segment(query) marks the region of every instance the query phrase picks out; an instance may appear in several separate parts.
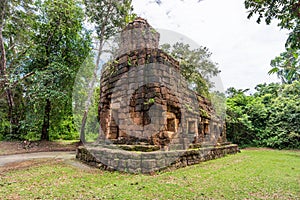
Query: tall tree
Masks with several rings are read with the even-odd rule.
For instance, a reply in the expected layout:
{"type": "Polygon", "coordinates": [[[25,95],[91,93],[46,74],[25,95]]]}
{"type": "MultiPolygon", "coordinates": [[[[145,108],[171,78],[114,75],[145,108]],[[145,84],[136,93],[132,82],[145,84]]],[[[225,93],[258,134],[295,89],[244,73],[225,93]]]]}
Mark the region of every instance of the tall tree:
{"type": "Polygon", "coordinates": [[[175,59],[179,60],[180,64],[181,73],[186,79],[189,83],[191,88],[196,91],[201,95],[208,96],[209,89],[213,87],[213,82],[211,82],[211,78],[218,75],[220,72],[217,67],[217,63],[213,62],[211,59],[212,54],[207,47],[200,47],[196,49],[190,49],[190,46],[188,44],[178,43],[178,42],[173,45],[167,44],[163,44],[161,47],[163,50],[172,55],[175,59]]]}
{"type": "Polygon", "coordinates": [[[92,80],[90,81],[88,89],[88,94],[87,99],[85,103],[85,109],[83,114],[81,126],[80,131],[80,139],[83,143],[85,140],[85,127],[90,105],[91,105],[91,99],[93,95],[95,83],[97,78],[97,71],[99,70],[100,60],[105,42],[118,32],[129,22],[135,18],[135,14],[132,13],[133,9],[132,4],[132,0],[84,0],[86,10],[86,14],[90,22],[95,25],[96,37],[96,50],[96,62],[92,80]]]}
{"type": "Polygon", "coordinates": [[[10,130],[12,138],[17,137],[18,128],[19,128],[20,113],[18,113],[19,101],[16,102],[17,96],[22,99],[22,89],[18,90],[15,86],[21,87],[18,82],[31,74],[22,73],[23,64],[28,61],[28,51],[31,46],[30,36],[32,35],[32,29],[29,28],[33,21],[32,20],[35,15],[34,11],[35,7],[33,5],[31,0],[4,0],[0,2],[0,66],[0,99],[2,95],[6,96],[8,111],[7,116],[10,122],[11,128],[10,130]]]}
{"type": "Polygon", "coordinates": [[[84,31],[83,25],[84,15],[82,8],[77,0],[57,0],[55,1],[47,0],[37,2],[39,15],[36,21],[35,29],[36,33],[34,40],[35,44],[31,62],[26,68],[27,71],[35,71],[35,76],[30,77],[31,84],[28,90],[28,94],[31,100],[43,107],[43,114],[41,132],[41,140],[49,140],[49,130],[52,122],[58,121],[54,118],[60,118],[62,114],[71,115],[71,103],[72,91],[77,71],[90,52],[90,46],[91,42],[88,31],[84,31]]]}

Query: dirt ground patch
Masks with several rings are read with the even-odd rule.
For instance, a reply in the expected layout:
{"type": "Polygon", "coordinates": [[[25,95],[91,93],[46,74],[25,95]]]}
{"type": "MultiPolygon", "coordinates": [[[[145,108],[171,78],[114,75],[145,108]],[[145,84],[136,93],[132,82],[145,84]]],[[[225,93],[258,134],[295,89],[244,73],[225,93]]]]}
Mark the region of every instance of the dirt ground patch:
{"type": "Polygon", "coordinates": [[[59,162],[57,161],[52,159],[48,159],[44,158],[46,159],[41,159],[29,160],[18,162],[13,162],[8,164],[4,166],[0,166],[0,175],[5,172],[12,171],[12,170],[25,169],[29,168],[33,166],[39,166],[45,164],[50,164],[54,162],[59,162]]]}
{"type": "Polygon", "coordinates": [[[75,159],[75,149],[81,144],[77,141],[36,141],[34,142],[24,141],[8,142],[0,141],[0,175],[6,172],[13,170],[26,169],[35,166],[60,162],[68,165],[77,168],[85,170],[91,170],[92,168],[80,162],[75,159]]]}
{"type": "Polygon", "coordinates": [[[75,151],[78,146],[79,146],[79,142],[69,141],[56,141],[52,142],[46,141],[37,141],[33,142],[27,141],[7,142],[1,141],[0,144],[0,155],[5,155],[20,154],[24,153],[41,152],[65,151],[75,151]]]}
{"type": "Polygon", "coordinates": [[[5,155],[0,156],[0,176],[6,172],[14,170],[18,170],[21,169],[21,170],[42,165],[55,164],[59,163],[74,167],[78,169],[90,171],[96,170],[96,169],[81,162],[76,159],[75,158],[75,152],[73,151],[55,151],[53,152],[43,152],[27,153],[23,154],[5,155]]]}

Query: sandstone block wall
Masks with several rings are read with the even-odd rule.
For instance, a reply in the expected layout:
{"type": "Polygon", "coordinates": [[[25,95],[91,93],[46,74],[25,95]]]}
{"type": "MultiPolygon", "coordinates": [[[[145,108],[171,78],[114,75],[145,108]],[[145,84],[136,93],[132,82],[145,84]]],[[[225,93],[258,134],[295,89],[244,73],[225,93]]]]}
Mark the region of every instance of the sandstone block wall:
{"type": "Polygon", "coordinates": [[[164,171],[169,169],[173,169],[180,168],[206,161],[222,157],[239,152],[237,145],[232,144],[218,147],[207,147],[196,149],[173,151],[147,152],[138,153],[136,152],[129,152],[118,149],[113,149],[110,147],[99,148],[95,147],[86,147],[88,148],[82,146],[77,149],[76,157],[80,160],[92,166],[102,169],[113,171],[117,170],[120,171],[132,173],[150,173],[158,171],[164,171]]]}
{"type": "Polygon", "coordinates": [[[186,81],[180,74],[180,67],[178,61],[158,48],[159,42],[159,35],[145,20],[138,18],[127,26],[121,33],[118,53],[116,59],[107,65],[102,72],[100,93],[99,114],[102,136],[118,143],[122,141],[127,144],[144,142],[160,146],[161,148],[174,149],[187,149],[190,143],[198,143],[207,142],[218,143],[226,142],[226,135],[224,125],[214,114],[214,110],[211,104],[207,100],[188,89],[188,85],[186,81]],[[202,111],[208,113],[208,117],[201,114],[202,111]]]}
{"type": "Polygon", "coordinates": [[[181,76],[179,62],[158,48],[160,35],[143,19],[137,18],[122,31],[118,39],[119,45],[114,59],[106,64],[103,68],[100,83],[100,100],[98,109],[99,119],[101,129],[97,143],[78,148],[76,156],[79,160],[96,167],[109,170],[116,170],[133,173],[147,173],[186,166],[236,153],[239,151],[237,145],[227,143],[225,122],[217,116],[211,102],[188,88],[188,82],[181,76]]]}

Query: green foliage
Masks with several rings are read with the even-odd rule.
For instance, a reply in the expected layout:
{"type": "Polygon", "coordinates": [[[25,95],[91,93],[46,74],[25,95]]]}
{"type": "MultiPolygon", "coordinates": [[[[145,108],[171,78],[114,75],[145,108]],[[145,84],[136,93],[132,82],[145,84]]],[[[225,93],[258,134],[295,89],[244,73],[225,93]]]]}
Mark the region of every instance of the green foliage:
{"type": "Polygon", "coordinates": [[[260,23],[264,18],[266,24],[270,24],[273,19],[278,20],[278,26],[291,31],[288,38],[286,42],[286,48],[300,49],[300,5],[298,0],[245,0],[245,6],[249,13],[248,18],[251,18],[254,14],[258,14],[257,23],[260,23]]]}
{"type": "MultiPolygon", "coordinates": [[[[76,77],[74,86],[73,91],[73,98],[72,96],[74,114],[79,114],[79,115],[83,114],[85,104],[85,100],[86,100],[88,96],[88,92],[87,89],[89,85],[93,78],[93,74],[95,66],[94,59],[94,55],[92,52],[85,60],[78,72],[76,77]],[[78,113],[81,112],[83,113],[78,113]]],[[[99,84],[97,84],[98,88],[99,84]]]]}
{"type": "Polygon", "coordinates": [[[5,116],[3,116],[3,113],[0,113],[2,116],[0,116],[0,141],[4,140],[9,138],[9,134],[8,134],[10,131],[10,123],[8,120],[7,121],[5,116]]]}
{"type": "MultiPolygon", "coordinates": [[[[72,139],[77,138],[77,128],[75,124],[78,116],[72,114],[72,94],[76,75],[80,67],[84,65],[84,61],[91,51],[91,43],[90,32],[84,29],[83,24],[86,17],[94,24],[101,47],[105,41],[132,20],[135,16],[132,12],[131,0],[116,1],[94,0],[84,1],[85,7],[79,0],[44,0],[33,1],[29,0],[5,0],[0,2],[0,26],[6,52],[6,69],[0,64],[0,97],[1,101],[0,116],[0,139],[27,139],[31,140],[46,139],[72,139]],[[5,89],[11,90],[11,96],[5,97],[6,93],[5,89]],[[10,104],[7,103],[10,97],[14,101],[10,104]],[[17,130],[17,133],[11,134],[12,130],[17,130]],[[83,8],[87,9],[84,14],[83,8]]],[[[96,117],[86,123],[95,125],[96,117]]],[[[97,116],[93,106],[92,116],[97,116]]],[[[81,92],[87,93],[86,88],[81,88],[81,92]]],[[[89,76],[93,76],[93,72],[89,71],[89,76]]],[[[100,56],[103,49],[99,47],[100,56]]],[[[93,69],[96,67],[92,60],[93,69]]],[[[96,64],[98,68],[100,58],[96,64]]],[[[84,105],[75,105],[79,107],[84,105]]]]}
{"type": "Polygon", "coordinates": [[[220,120],[225,121],[226,113],[226,97],[224,93],[218,91],[214,91],[210,93],[211,102],[215,112],[215,114],[220,120]]]}
{"type": "MultiPolygon", "coordinates": [[[[89,94],[90,91],[86,89],[91,87],[91,82],[93,78],[93,73],[95,66],[92,54],[85,60],[84,67],[81,67],[75,82],[73,96],[73,112],[75,127],[77,132],[79,132],[82,124],[82,117],[84,114],[87,105],[86,105],[89,94]]],[[[85,127],[85,136],[86,141],[95,141],[98,136],[99,132],[99,122],[97,117],[98,115],[98,104],[100,96],[100,92],[99,79],[94,84],[92,91],[92,96],[89,103],[89,111],[87,115],[87,119],[85,127]]]]}
{"type": "Polygon", "coordinates": [[[35,45],[32,51],[32,62],[25,68],[29,71],[34,71],[35,75],[29,78],[30,84],[27,89],[28,101],[34,101],[35,105],[42,106],[37,109],[42,113],[40,120],[43,120],[41,129],[42,131],[42,139],[49,139],[49,131],[59,131],[53,136],[55,140],[58,135],[66,133],[65,129],[69,130],[70,138],[74,138],[74,134],[71,127],[72,121],[65,122],[72,119],[71,102],[73,87],[77,71],[90,51],[91,40],[88,32],[83,29],[84,14],[82,8],[74,1],[58,0],[60,1],[48,1],[36,2],[40,12],[36,20],[36,24],[35,28],[36,34],[34,38],[35,45]]]}
{"type": "Polygon", "coordinates": [[[144,105],[153,104],[155,103],[155,99],[153,98],[149,98],[149,100],[145,102],[144,101],[144,105]]]}
{"type": "Polygon", "coordinates": [[[110,39],[110,37],[118,32],[119,30],[136,17],[136,15],[132,13],[133,9],[132,4],[132,0],[84,0],[85,7],[86,11],[86,15],[87,15],[91,23],[95,24],[95,28],[98,38],[101,43],[106,40],[110,39]]]}
{"type": "Polygon", "coordinates": [[[9,135],[10,129],[10,123],[7,117],[7,108],[5,98],[0,98],[0,141],[5,139],[5,137],[8,133],[9,135]]]}
{"type": "MultiPolygon", "coordinates": [[[[96,63],[94,68],[93,79],[89,82],[88,91],[88,95],[86,99],[84,112],[82,116],[80,132],[80,138],[81,142],[85,142],[85,131],[86,121],[89,113],[90,101],[92,97],[95,83],[97,78],[96,74],[99,69],[101,56],[104,51],[104,45],[109,43],[108,40],[113,36],[119,32],[125,25],[134,19],[136,15],[132,13],[133,9],[132,4],[132,0],[84,0],[85,9],[85,13],[89,21],[94,27],[96,34],[95,40],[96,46],[95,44],[96,54],[96,63]]],[[[112,67],[112,74],[114,70],[112,67]]],[[[107,66],[111,66],[109,63],[107,66]]]]}
{"type": "Polygon", "coordinates": [[[271,61],[271,64],[272,68],[269,72],[269,74],[277,74],[277,75],[282,81],[282,83],[291,83],[296,80],[300,81],[300,50],[296,50],[290,49],[289,50],[285,52],[280,54],[281,55],[277,57],[271,61]]]}
{"type": "Polygon", "coordinates": [[[246,108],[250,101],[250,97],[247,96],[243,93],[246,91],[238,90],[233,89],[235,88],[230,88],[227,90],[227,94],[229,97],[226,103],[227,107],[226,114],[226,119],[227,137],[229,140],[242,146],[249,144],[251,144],[254,138],[253,137],[253,133],[252,135],[253,129],[252,123],[249,119],[249,116],[245,114],[245,112],[246,108]]]}
{"type": "Polygon", "coordinates": [[[64,118],[59,120],[59,123],[54,123],[57,125],[55,126],[51,126],[50,133],[50,139],[51,141],[60,139],[67,140],[73,140],[78,139],[78,132],[75,126],[74,122],[73,117],[72,115],[65,115],[64,118]]]}
{"type": "Polygon", "coordinates": [[[196,49],[190,49],[190,46],[188,44],[178,43],[178,42],[173,45],[167,44],[163,44],[161,47],[164,51],[171,55],[180,62],[180,71],[183,76],[188,82],[190,88],[194,90],[199,94],[207,97],[209,93],[209,89],[213,87],[213,83],[209,80],[214,76],[215,76],[220,72],[217,67],[217,63],[211,62],[210,58],[212,54],[206,47],[200,47],[196,49]]]}
{"type": "Polygon", "coordinates": [[[281,53],[280,55],[271,61],[272,68],[269,72],[269,74],[276,74],[281,79],[283,83],[290,83],[296,80],[300,80],[299,54],[300,44],[300,4],[298,0],[249,0],[245,0],[245,6],[249,13],[248,18],[251,18],[254,14],[258,14],[257,23],[260,23],[262,19],[265,19],[266,24],[270,24],[272,20],[278,20],[278,27],[285,29],[290,30],[289,36],[285,44],[286,52],[281,53]]]}
{"type": "MultiPolygon", "coordinates": [[[[1,1],[0,12],[3,13],[3,5],[5,5],[5,9],[6,16],[4,25],[3,34],[7,55],[7,74],[3,77],[8,77],[8,83],[5,84],[12,90],[13,102],[13,106],[5,106],[0,110],[0,114],[9,119],[9,110],[13,111],[14,125],[10,119],[9,131],[7,131],[7,120],[3,118],[0,124],[0,130],[6,131],[0,136],[5,139],[27,139],[34,140],[41,139],[41,131],[45,129],[50,139],[59,138],[75,138],[71,104],[71,100],[74,82],[76,74],[83,61],[90,51],[91,40],[89,32],[83,28],[84,13],[79,1],[75,0],[37,1],[32,2],[30,1],[15,0],[11,1],[1,1]],[[17,134],[11,135],[11,130],[17,127],[17,134]],[[49,102],[48,112],[46,112],[46,101],[49,102]]],[[[0,87],[0,99],[4,92],[3,87],[0,87]]]]}
{"type": "Polygon", "coordinates": [[[227,100],[227,115],[226,119],[228,139],[243,146],[260,146],[276,148],[300,148],[300,81],[295,81],[291,84],[284,84],[282,85],[273,83],[268,85],[264,84],[258,85],[256,88],[257,92],[252,95],[246,95],[244,91],[232,89],[228,90],[229,97],[227,100]]]}
{"type": "Polygon", "coordinates": [[[32,25],[35,8],[31,0],[4,0],[0,2],[0,98],[6,98],[1,107],[5,107],[5,112],[4,117],[1,121],[9,122],[9,129],[7,129],[7,123],[5,123],[5,131],[1,137],[8,139],[17,139],[19,135],[18,131],[20,118],[23,118],[23,86],[20,82],[27,74],[22,71],[24,64],[29,61],[28,53],[32,44],[30,40],[32,34],[31,23],[32,25]]]}
{"type": "Polygon", "coordinates": [[[96,141],[99,135],[99,129],[98,110],[98,105],[100,97],[100,87],[96,87],[93,91],[93,97],[89,111],[85,128],[86,141],[91,142],[96,141]]]}

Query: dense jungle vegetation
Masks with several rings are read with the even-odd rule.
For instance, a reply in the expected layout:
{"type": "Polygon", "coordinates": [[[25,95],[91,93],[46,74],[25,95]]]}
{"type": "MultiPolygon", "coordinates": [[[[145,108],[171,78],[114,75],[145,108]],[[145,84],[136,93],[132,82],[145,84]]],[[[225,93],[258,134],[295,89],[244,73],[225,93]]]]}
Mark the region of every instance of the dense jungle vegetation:
{"type": "MultiPolygon", "coordinates": [[[[87,118],[88,115],[97,116],[97,101],[99,90],[91,90],[92,86],[97,85],[96,74],[105,42],[122,29],[125,25],[136,17],[134,13],[131,0],[114,1],[104,0],[86,0],[82,1],[72,0],[1,0],[0,5],[0,140],[29,140],[86,139],[82,136],[97,124],[97,117],[87,118]],[[79,71],[86,77],[78,80],[76,76],[79,71]],[[86,20],[93,24],[92,28],[85,26],[86,20]],[[91,104],[81,99],[90,99],[95,97],[91,104]],[[78,91],[74,97],[74,90],[78,91]],[[74,88],[75,81],[78,85],[74,88]],[[81,127],[76,126],[81,123],[81,127]]],[[[264,1],[246,0],[245,5],[250,17],[258,16],[257,23],[265,20],[268,25],[274,18],[279,21],[278,26],[291,31],[285,45],[287,50],[271,61],[270,74],[276,74],[282,82],[268,84],[258,83],[255,93],[249,94],[248,89],[229,88],[226,92],[227,115],[226,120],[228,140],[243,146],[256,146],[278,148],[300,148],[300,44],[299,28],[300,16],[300,4],[296,1],[264,1]]],[[[180,58],[183,75],[195,86],[195,90],[206,95],[211,83],[205,81],[207,77],[214,76],[219,73],[217,65],[209,59],[211,54],[205,46],[192,51],[187,45],[178,43],[173,46],[165,46],[165,50],[174,56],[180,58]],[[207,73],[202,76],[199,71],[207,73]]]]}

